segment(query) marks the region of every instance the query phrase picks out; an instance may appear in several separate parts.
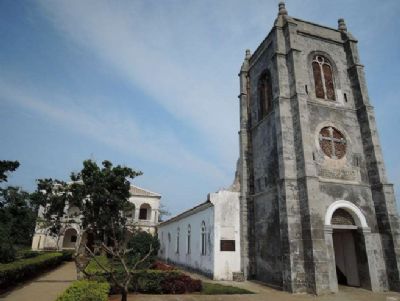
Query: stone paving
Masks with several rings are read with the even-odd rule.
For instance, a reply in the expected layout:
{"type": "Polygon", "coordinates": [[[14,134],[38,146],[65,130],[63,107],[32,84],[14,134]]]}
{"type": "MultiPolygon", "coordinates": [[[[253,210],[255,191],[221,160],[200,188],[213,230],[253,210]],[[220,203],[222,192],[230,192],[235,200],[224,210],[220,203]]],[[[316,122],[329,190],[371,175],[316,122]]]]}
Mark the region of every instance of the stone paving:
{"type": "MultiPolygon", "coordinates": [[[[400,294],[391,292],[383,293],[373,293],[367,290],[347,287],[340,287],[340,293],[321,296],[316,296],[304,294],[291,294],[262,286],[251,282],[246,282],[241,285],[241,287],[249,289],[260,286],[257,290],[257,294],[247,295],[198,295],[194,294],[186,295],[147,295],[141,294],[133,295],[129,295],[128,301],[256,301],[260,300],[271,301],[400,301],[400,294]]],[[[120,296],[112,296],[109,301],[120,301],[120,296]]]]}
{"type": "MultiPolygon", "coordinates": [[[[238,282],[228,281],[213,281],[201,275],[184,271],[187,274],[194,278],[200,279],[207,282],[216,283],[227,285],[235,286],[246,289],[255,293],[256,294],[238,295],[200,295],[196,294],[180,295],[155,295],[133,294],[128,297],[128,301],[259,301],[257,300],[266,301],[400,301],[400,293],[390,292],[378,293],[374,293],[368,290],[344,286],[340,286],[339,293],[320,296],[316,296],[307,294],[292,294],[268,287],[260,283],[253,281],[238,282]]],[[[111,296],[109,301],[120,301],[120,296],[111,296]]]]}
{"type": "Polygon", "coordinates": [[[68,262],[63,264],[56,269],[48,272],[34,279],[21,284],[5,294],[0,295],[0,300],[3,301],[53,301],[70,285],[72,281],[76,280],[76,270],[74,262],[68,262]]]}

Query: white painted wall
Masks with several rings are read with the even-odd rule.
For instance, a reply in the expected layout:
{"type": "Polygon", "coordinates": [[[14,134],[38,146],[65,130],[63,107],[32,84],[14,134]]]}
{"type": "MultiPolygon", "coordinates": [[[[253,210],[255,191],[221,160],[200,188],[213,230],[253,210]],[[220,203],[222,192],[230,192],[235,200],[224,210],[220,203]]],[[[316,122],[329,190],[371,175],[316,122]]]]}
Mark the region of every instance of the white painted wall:
{"type": "Polygon", "coordinates": [[[182,213],[182,215],[160,224],[158,227],[158,236],[161,244],[159,255],[162,259],[198,270],[211,276],[217,280],[232,280],[232,272],[240,272],[240,228],[239,205],[239,193],[223,190],[209,195],[209,202],[199,206],[191,211],[182,213]],[[207,232],[207,255],[201,255],[201,222],[205,220],[207,232]],[[235,240],[235,251],[220,251],[220,239],[229,240],[235,240]],[[191,253],[187,254],[187,233],[188,225],[191,225],[191,253]],[[179,253],[176,252],[177,238],[178,227],[180,240],[179,247],[179,253]],[[168,240],[168,233],[172,239],[168,240]]]}
{"type": "MultiPolygon", "coordinates": [[[[158,221],[160,202],[161,196],[147,196],[133,195],[128,200],[135,205],[135,212],[133,212],[131,223],[137,225],[142,230],[153,234],[156,232],[156,228],[158,221]],[[139,220],[139,209],[142,204],[148,204],[151,208],[148,220],[139,220]]],[[[64,236],[61,234],[59,238],[48,235],[47,229],[42,229],[38,222],[32,241],[32,250],[54,249],[73,248],[73,244],[67,242],[64,245],[64,236]]],[[[78,222],[65,224],[65,228],[75,228],[78,234],[77,244],[82,234],[82,229],[80,229],[80,225],[79,210],[78,208],[70,208],[66,207],[65,210],[66,215],[65,216],[66,219],[72,218],[78,222]]],[[[43,218],[44,208],[40,206],[38,213],[38,218],[43,218]]],[[[70,240],[70,236],[65,239],[70,240]]]]}
{"type": "Polygon", "coordinates": [[[214,225],[214,246],[215,244],[214,253],[214,280],[232,280],[232,272],[240,272],[240,237],[239,194],[238,192],[234,192],[223,190],[218,192],[210,194],[210,200],[214,205],[214,216],[215,220],[214,225]],[[220,240],[235,240],[235,251],[220,251],[220,240]]]}
{"type": "Polygon", "coordinates": [[[160,198],[155,197],[143,196],[133,196],[129,198],[129,201],[135,205],[134,219],[137,220],[139,219],[139,214],[140,206],[143,204],[148,204],[151,208],[150,214],[148,220],[149,221],[155,223],[159,222],[158,221],[158,214],[160,203],[160,198]]]}
{"type": "Polygon", "coordinates": [[[166,221],[158,226],[158,235],[161,245],[159,255],[162,259],[175,263],[199,270],[209,275],[213,275],[214,236],[213,228],[214,224],[214,208],[210,203],[206,203],[201,211],[196,211],[195,213],[171,222],[166,221]],[[201,225],[204,220],[206,227],[206,255],[201,255],[201,225]],[[189,255],[187,251],[187,233],[188,225],[191,225],[191,249],[189,255]],[[178,227],[179,229],[179,253],[177,253],[177,237],[178,227]],[[168,239],[170,235],[170,240],[168,239]]]}

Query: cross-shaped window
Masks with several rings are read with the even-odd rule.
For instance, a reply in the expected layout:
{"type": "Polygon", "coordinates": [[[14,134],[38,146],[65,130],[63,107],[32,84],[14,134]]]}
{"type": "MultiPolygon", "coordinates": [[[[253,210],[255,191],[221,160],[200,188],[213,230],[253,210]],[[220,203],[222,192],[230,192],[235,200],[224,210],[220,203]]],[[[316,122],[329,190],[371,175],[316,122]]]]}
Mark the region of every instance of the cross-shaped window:
{"type": "Polygon", "coordinates": [[[341,132],[336,129],[332,127],[325,127],[321,129],[319,136],[320,147],[327,156],[333,159],[341,159],[345,155],[346,151],[346,140],[341,132]]]}

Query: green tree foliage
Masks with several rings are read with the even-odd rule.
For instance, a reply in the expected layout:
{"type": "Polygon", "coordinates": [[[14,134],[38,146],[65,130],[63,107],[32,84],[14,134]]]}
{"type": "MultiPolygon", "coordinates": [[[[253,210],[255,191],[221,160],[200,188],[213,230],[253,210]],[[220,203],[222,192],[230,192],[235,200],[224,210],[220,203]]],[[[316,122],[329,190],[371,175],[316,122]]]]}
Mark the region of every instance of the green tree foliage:
{"type": "Polygon", "coordinates": [[[91,160],[85,160],[81,171],[77,173],[71,173],[71,183],[50,179],[38,180],[38,186],[34,196],[35,201],[46,209],[44,215],[45,222],[55,234],[65,228],[65,218],[64,208],[74,206],[80,210],[82,230],[86,233],[87,237],[91,237],[90,242],[82,240],[82,245],[77,249],[76,262],[79,271],[84,271],[87,264],[90,260],[84,259],[88,257],[96,261],[96,253],[105,253],[111,258],[112,266],[103,266],[100,261],[98,265],[109,275],[116,286],[121,290],[122,300],[127,300],[128,286],[132,276],[132,271],[143,265],[154,253],[158,246],[158,239],[154,237],[148,245],[148,250],[144,253],[136,247],[129,248],[129,238],[138,235],[139,230],[126,219],[125,211],[131,210],[132,205],[128,200],[130,196],[130,180],[143,173],[120,165],[114,167],[110,161],[103,161],[101,167],[91,160]]]}
{"type": "MultiPolygon", "coordinates": [[[[30,195],[18,187],[8,186],[4,188],[0,186],[0,262],[10,262],[14,260],[16,255],[16,246],[29,246],[34,232],[37,212],[30,199],[30,195]]],[[[8,173],[14,171],[19,165],[19,161],[0,161],[0,182],[6,182],[8,177],[8,173]]]]}
{"type": "Polygon", "coordinates": [[[127,254],[127,260],[128,264],[133,265],[142,258],[146,256],[150,249],[152,249],[152,251],[145,261],[141,262],[137,267],[138,269],[147,268],[153,263],[157,255],[160,245],[160,243],[157,237],[152,235],[149,233],[143,231],[139,231],[131,236],[127,242],[127,249],[131,251],[127,254]]]}
{"type": "Polygon", "coordinates": [[[7,223],[7,231],[9,238],[15,245],[26,246],[30,245],[35,227],[37,212],[35,206],[31,205],[29,193],[24,191],[17,187],[8,187],[3,190],[1,204],[2,202],[2,207],[0,211],[1,216],[0,220],[3,225],[7,223]]]}
{"type": "Polygon", "coordinates": [[[14,161],[0,160],[0,183],[3,182],[7,182],[8,174],[9,172],[13,172],[14,171],[18,168],[20,164],[18,161],[14,161]]]}

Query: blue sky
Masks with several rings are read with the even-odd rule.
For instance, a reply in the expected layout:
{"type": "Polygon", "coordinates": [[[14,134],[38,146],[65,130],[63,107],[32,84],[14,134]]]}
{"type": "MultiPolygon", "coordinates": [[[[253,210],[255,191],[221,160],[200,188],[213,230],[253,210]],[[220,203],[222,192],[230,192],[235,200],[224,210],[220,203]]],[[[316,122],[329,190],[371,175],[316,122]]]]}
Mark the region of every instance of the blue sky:
{"type": "MultiPolygon", "coordinates": [[[[174,214],[205,199],[208,193],[230,185],[233,179],[238,152],[238,73],[246,48],[254,50],[270,30],[277,13],[277,1],[258,0],[244,1],[173,0],[165,1],[24,1],[2,0],[0,4],[0,104],[1,136],[0,159],[20,160],[22,166],[11,176],[10,183],[33,191],[36,178],[50,177],[67,180],[70,172],[79,170],[84,159],[91,158],[100,162],[105,159],[141,170],[145,174],[135,179],[136,184],[164,195],[162,201],[174,214]]],[[[400,25],[400,1],[328,0],[285,1],[289,15],[336,28],[338,17],[345,17],[349,31],[358,38],[361,60],[365,66],[371,101],[374,106],[389,178],[396,186],[400,185],[400,166],[398,133],[400,105],[394,88],[400,86],[400,36],[398,32],[400,25]]]]}

